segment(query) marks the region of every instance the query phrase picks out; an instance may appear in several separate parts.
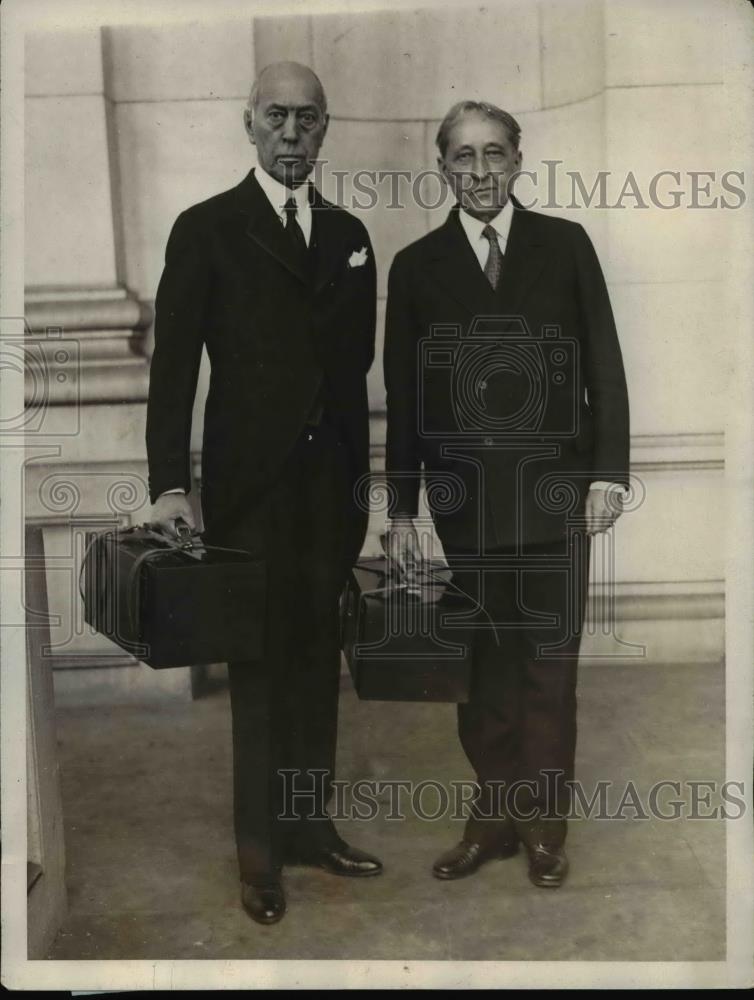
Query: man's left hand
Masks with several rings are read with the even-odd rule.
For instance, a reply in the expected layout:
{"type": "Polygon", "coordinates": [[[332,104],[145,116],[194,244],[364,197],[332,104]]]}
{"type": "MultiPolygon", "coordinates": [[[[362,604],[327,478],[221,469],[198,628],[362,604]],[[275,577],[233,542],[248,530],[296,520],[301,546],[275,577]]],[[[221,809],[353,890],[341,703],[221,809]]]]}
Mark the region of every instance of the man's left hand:
{"type": "Polygon", "coordinates": [[[586,511],[587,533],[592,534],[604,532],[612,526],[622,512],[623,496],[621,488],[617,486],[609,489],[597,488],[590,488],[586,500],[586,511]]]}

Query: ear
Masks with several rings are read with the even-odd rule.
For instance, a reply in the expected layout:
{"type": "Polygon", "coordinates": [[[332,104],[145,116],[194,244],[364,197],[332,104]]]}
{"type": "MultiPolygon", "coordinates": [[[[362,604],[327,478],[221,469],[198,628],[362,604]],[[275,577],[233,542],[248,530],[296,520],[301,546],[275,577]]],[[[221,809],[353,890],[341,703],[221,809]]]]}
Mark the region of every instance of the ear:
{"type": "Polygon", "coordinates": [[[329,114],[326,113],[324,116],[322,132],[322,139],[324,140],[325,136],[326,136],[329,124],[330,118],[329,114]]]}
{"type": "Polygon", "coordinates": [[[450,183],[448,173],[448,168],[444,159],[442,156],[437,156],[437,162],[438,170],[443,177],[446,183],[450,183]]]}
{"type": "Polygon", "coordinates": [[[249,140],[252,145],[256,144],[255,140],[253,122],[253,118],[251,110],[248,107],[244,109],[243,116],[245,130],[249,140]]]}

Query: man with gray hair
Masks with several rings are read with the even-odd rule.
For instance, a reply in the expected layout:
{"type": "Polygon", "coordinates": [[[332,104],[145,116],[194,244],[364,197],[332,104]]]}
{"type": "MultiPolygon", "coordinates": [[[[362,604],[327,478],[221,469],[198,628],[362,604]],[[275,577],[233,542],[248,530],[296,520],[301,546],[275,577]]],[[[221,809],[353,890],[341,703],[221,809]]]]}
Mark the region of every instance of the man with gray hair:
{"type": "Polygon", "coordinates": [[[201,505],[206,543],[244,549],[265,560],[267,568],[265,652],[261,659],[228,664],[232,716],[234,820],[244,908],[260,923],[275,923],[286,910],[280,872],[284,863],[302,861],[345,876],[370,876],[382,871],[378,859],[347,845],[324,810],[332,787],[335,757],[340,661],[338,600],[349,569],[357,558],[366,530],[366,513],[354,503],[354,483],[369,470],[367,375],[374,354],[376,278],[370,239],[361,221],[325,200],[308,180],[328,127],[325,93],[313,70],[296,63],[276,63],[261,70],[243,116],[246,133],[257,154],[257,166],[237,186],[184,211],[172,227],[156,301],[155,348],[151,364],[147,435],[152,520],[172,532],[178,517],[195,526],[188,495],[191,487],[190,427],[201,354],[205,346],[212,366],[202,449],[201,505]]]}
{"type": "Polygon", "coordinates": [[[458,706],[458,733],[476,777],[478,793],[461,842],[435,861],[433,873],[444,880],[470,875],[491,858],[511,856],[522,840],[528,853],[530,880],[541,888],[561,886],[568,867],[564,846],[576,741],[576,673],[587,586],[590,535],[607,530],[620,513],[620,495],[628,484],[629,414],[623,365],[606,286],[590,240],[580,224],[522,209],[510,190],[522,160],[519,126],[511,114],[487,102],[461,101],[450,110],[438,130],[439,168],[458,202],[443,225],[396,254],[389,276],[384,362],[387,397],[387,472],[394,498],[389,542],[396,559],[405,564],[419,553],[415,524],[422,471],[433,521],[458,587],[475,598],[480,613],[474,639],[474,673],[470,701],[458,706]],[[452,508],[431,503],[450,483],[461,500],[452,508]]]}

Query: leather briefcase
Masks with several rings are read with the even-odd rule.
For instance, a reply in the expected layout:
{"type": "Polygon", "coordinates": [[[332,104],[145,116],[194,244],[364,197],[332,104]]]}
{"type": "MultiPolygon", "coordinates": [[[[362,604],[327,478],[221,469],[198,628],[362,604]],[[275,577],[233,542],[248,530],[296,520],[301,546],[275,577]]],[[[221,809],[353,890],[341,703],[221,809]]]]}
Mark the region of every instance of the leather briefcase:
{"type": "Polygon", "coordinates": [[[470,620],[477,608],[473,600],[453,586],[451,571],[442,562],[423,563],[423,573],[413,585],[398,579],[388,559],[379,557],[359,561],[353,569],[343,595],[341,607],[343,648],[357,694],[362,700],[448,702],[462,703],[469,701],[474,627],[470,620]]]}
{"type": "Polygon", "coordinates": [[[145,664],[157,668],[256,659],[263,653],[266,565],[245,551],[203,545],[185,524],[179,539],[170,538],[148,526],[110,530],[89,536],[79,582],[87,623],[145,664]]]}

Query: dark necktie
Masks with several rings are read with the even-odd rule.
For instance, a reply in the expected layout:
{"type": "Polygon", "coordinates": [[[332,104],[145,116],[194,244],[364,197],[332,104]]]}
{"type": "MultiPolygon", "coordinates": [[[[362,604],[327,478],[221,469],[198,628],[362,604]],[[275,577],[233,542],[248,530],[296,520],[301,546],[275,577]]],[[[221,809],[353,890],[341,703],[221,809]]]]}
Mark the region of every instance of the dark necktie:
{"type": "Polygon", "coordinates": [[[305,256],[307,252],[307,244],[302,230],[297,218],[297,206],[294,198],[290,198],[285,204],[284,209],[286,217],[285,229],[300,255],[305,256]]]}
{"type": "MultiPolygon", "coordinates": [[[[286,202],[284,207],[286,218],[285,228],[291,239],[300,257],[305,260],[309,251],[302,229],[297,219],[297,207],[295,199],[291,198],[286,202]]],[[[324,412],[324,400],[323,391],[321,386],[307,420],[307,426],[314,427],[320,425],[324,412]]]]}
{"type": "Polygon", "coordinates": [[[503,254],[500,249],[497,231],[489,224],[483,228],[482,234],[488,241],[490,245],[489,254],[484,268],[484,272],[493,290],[497,287],[502,267],[503,254]]]}

